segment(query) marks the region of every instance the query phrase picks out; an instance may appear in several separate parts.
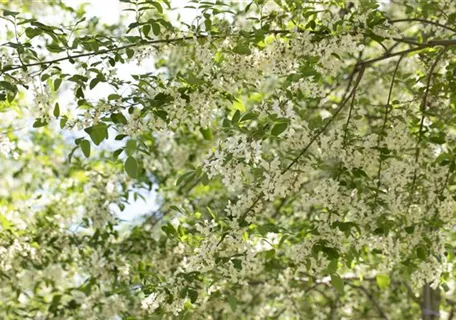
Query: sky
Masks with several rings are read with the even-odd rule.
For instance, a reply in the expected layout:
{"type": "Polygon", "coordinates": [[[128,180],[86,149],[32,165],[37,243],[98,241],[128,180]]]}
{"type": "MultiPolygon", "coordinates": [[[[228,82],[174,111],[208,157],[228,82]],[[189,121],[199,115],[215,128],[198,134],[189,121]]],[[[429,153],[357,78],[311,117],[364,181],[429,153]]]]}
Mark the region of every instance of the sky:
{"type": "MultiPolygon", "coordinates": [[[[126,8],[126,4],[121,3],[119,0],[64,0],[65,4],[76,8],[84,3],[88,4],[86,11],[88,15],[86,19],[96,16],[103,24],[115,24],[119,22],[121,15],[126,13],[121,11],[126,8]]],[[[132,196],[122,213],[116,205],[111,208],[123,222],[124,225],[138,222],[139,218],[151,212],[156,211],[159,207],[157,193],[153,190],[149,192],[142,190],[135,190],[144,197],[145,201],[140,197],[135,201],[132,196]]],[[[130,79],[132,74],[146,73],[154,70],[154,60],[145,60],[140,66],[134,62],[116,65],[118,78],[130,79]]],[[[181,20],[190,24],[194,17],[194,10],[182,8],[189,2],[186,0],[171,0],[172,7],[177,9],[169,11],[169,17],[171,21],[176,20],[179,14],[181,15],[181,20]]],[[[93,90],[85,92],[87,99],[94,101],[107,96],[112,93],[111,88],[108,84],[101,83],[93,90]]],[[[61,106],[75,106],[74,95],[71,90],[60,90],[58,101],[61,106]]],[[[113,150],[123,146],[123,142],[113,140],[114,134],[111,134],[111,141],[105,141],[102,146],[106,147],[113,150]]],[[[79,137],[86,136],[85,132],[81,131],[72,131],[65,135],[72,144],[73,139],[79,137]]],[[[32,93],[26,94],[26,99],[28,103],[32,103],[34,99],[32,93]]],[[[70,70],[74,67],[69,63],[63,63],[66,70],[70,70]]],[[[45,16],[45,20],[52,24],[53,17],[45,16]]],[[[0,20],[0,32],[5,22],[0,20]]]]}
{"type": "MultiPolygon", "coordinates": [[[[90,4],[86,11],[91,15],[97,16],[103,24],[113,24],[118,23],[123,10],[127,7],[118,0],[65,0],[64,2],[70,6],[76,7],[84,3],[90,4]]],[[[143,190],[138,192],[143,195],[146,201],[139,198],[136,202],[131,197],[127,206],[123,212],[120,212],[117,207],[112,207],[116,212],[118,217],[126,223],[134,223],[142,216],[149,212],[157,210],[159,206],[156,191],[147,192],[143,190]]],[[[150,72],[154,70],[154,64],[153,60],[145,61],[139,67],[135,62],[117,65],[117,73],[120,78],[128,79],[131,74],[150,72]]],[[[188,4],[188,0],[172,0],[171,5],[173,9],[169,13],[170,21],[177,20],[178,15],[180,15],[180,20],[186,23],[191,23],[195,16],[194,10],[183,8],[188,4]]],[[[97,86],[95,90],[86,93],[86,98],[91,99],[105,98],[109,93],[110,88],[107,84],[104,86],[97,86]]],[[[69,102],[73,99],[73,93],[68,91],[58,98],[60,101],[69,102]]],[[[114,141],[109,142],[114,144],[114,141]]]]}
{"type": "MultiPolygon", "coordinates": [[[[65,0],[64,2],[70,6],[77,7],[84,2],[89,4],[87,11],[90,15],[97,16],[103,24],[113,24],[118,23],[123,7],[119,0],[65,0]]],[[[148,192],[143,190],[137,192],[143,195],[146,201],[140,198],[136,201],[130,196],[129,203],[131,204],[126,205],[125,209],[122,213],[116,206],[111,207],[125,224],[134,223],[142,216],[149,212],[157,210],[159,206],[157,203],[158,198],[155,191],[148,192]]],[[[117,66],[117,73],[119,77],[127,79],[133,74],[143,72],[149,72],[153,70],[153,61],[146,61],[143,65],[139,66],[134,63],[121,64],[117,66]]],[[[103,98],[111,93],[109,85],[105,84],[104,86],[100,85],[93,90],[87,93],[86,96],[89,100],[103,98]]],[[[67,91],[62,94],[59,98],[63,105],[69,103],[73,100],[73,92],[67,91]]],[[[111,147],[115,147],[115,141],[109,141],[111,147]]]]}

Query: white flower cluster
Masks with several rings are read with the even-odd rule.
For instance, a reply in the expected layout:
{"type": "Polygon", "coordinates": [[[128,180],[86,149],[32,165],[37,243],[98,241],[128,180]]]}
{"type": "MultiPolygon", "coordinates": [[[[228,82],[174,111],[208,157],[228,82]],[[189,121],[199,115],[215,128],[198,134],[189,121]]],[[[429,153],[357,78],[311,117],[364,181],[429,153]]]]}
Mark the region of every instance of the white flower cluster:
{"type": "Polygon", "coordinates": [[[18,153],[14,151],[16,148],[16,144],[9,139],[9,138],[4,135],[1,135],[0,133],[0,154],[1,154],[6,157],[10,155],[11,155],[16,159],[19,157],[18,153]]]}
{"type": "Polygon", "coordinates": [[[36,249],[30,246],[27,239],[21,239],[21,241],[15,239],[10,245],[2,244],[0,247],[0,269],[4,272],[17,268],[20,263],[17,258],[20,257],[32,260],[35,258],[36,253],[36,249]]]}

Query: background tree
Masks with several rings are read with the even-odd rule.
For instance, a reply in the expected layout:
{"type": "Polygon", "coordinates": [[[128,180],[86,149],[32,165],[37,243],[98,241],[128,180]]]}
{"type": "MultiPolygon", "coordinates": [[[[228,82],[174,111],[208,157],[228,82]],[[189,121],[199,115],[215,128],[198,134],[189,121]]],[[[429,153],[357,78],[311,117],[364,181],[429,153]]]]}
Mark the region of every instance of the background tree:
{"type": "Polygon", "coordinates": [[[124,12],[119,24],[107,25],[81,7],[73,8],[60,1],[40,2],[2,1],[0,83],[0,109],[3,113],[0,137],[1,168],[0,207],[0,316],[6,319],[370,319],[454,319],[455,174],[456,66],[456,4],[452,1],[344,1],[258,0],[241,2],[211,1],[177,2],[195,15],[191,23],[170,18],[174,8],[168,0],[121,0],[124,12]],[[151,189],[157,189],[159,208],[131,227],[123,224],[116,214],[151,189]],[[124,77],[121,68],[133,68],[134,63],[142,67],[124,77]]]}

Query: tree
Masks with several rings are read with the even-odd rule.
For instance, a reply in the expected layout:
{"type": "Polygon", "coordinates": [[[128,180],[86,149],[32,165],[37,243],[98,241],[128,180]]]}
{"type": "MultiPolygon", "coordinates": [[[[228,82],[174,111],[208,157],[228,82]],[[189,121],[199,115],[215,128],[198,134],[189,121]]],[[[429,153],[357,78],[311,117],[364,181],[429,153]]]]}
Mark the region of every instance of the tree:
{"type": "Polygon", "coordinates": [[[117,25],[104,25],[82,7],[74,8],[58,0],[44,3],[5,1],[1,17],[0,106],[3,115],[0,132],[1,174],[0,201],[0,316],[5,319],[411,319],[453,319],[456,302],[450,298],[454,290],[456,105],[456,3],[451,1],[421,0],[410,1],[258,0],[240,2],[214,1],[184,1],[196,16],[191,25],[169,17],[173,10],[170,0],[121,0],[125,14],[117,25]],[[129,228],[115,215],[151,189],[157,189],[160,207],[129,228]],[[130,68],[136,63],[142,67],[136,72],[122,76],[119,66],[130,68]]]}

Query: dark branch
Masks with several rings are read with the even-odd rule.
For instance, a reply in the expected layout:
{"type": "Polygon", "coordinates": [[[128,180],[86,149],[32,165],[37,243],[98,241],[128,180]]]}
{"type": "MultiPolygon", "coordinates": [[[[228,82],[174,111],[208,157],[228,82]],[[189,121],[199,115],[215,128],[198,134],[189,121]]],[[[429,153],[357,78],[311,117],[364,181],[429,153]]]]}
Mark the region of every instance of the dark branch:
{"type": "MultiPolygon", "coordinates": [[[[362,66],[360,67],[358,76],[355,82],[352,90],[348,96],[342,101],[340,105],[325,125],[314,135],[310,141],[292,161],[281,173],[282,175],[289,171],[297,162],[307,151],[309,149],[322,133],[326,131],[326,130],[336,117],[342,110],[355,93],[364,73],[364,67],[362,66]]],[[[358,71],[358,68],[355,68],[353,74],[352,72],[351,78],[353,77],[355,72],[358,71]]]]}
{"type": "Polygon", "coordinates": [[[383,319],[388,320],[389,318],[386,313],[375,298],[374,297],[365,287],[353,284],[348,282],[347,284],[353,288],[361,290],[368,298],[373,304],[379,314],[383,319]]]}
{"type": "Polygon", "coordinates": [[[418,18],[406,18],[402,19],[399,19],[389,20],[389,23],[394,24],[394,23],[409,22],[420,22],[426,24],[428,24],[440,27],[456,33],[456,29],[450,27],[446,25],[436,22],[424,19],[418,18]]]}
{"type": "MultiPolygon", "coordinates": [[[[427,100],[434,71],[443,55],[449,47],[445,47],[439,54],[432,65],[430,69],[421,106],[421,117],[419,129],[419,135],[418,140],[416,144],[415,150],[415,166],[418,162],[421,150],[420,145],[424,133],[423,128],[424,130],[424,123],[427,105],[427,100]]],[[[410,205],[413,200],[413,194],[415,187],[417,175],[417,170],[415,167],[410,194],[410,205]]]]}
{"type": "Polygon", "coordinates": [[[386,104],[385,109],[385,113],[382,128],[379,136],[377,142],[377,149],[379,152],[379,165],[377,173],[377,188],[374,201],[373,210],[374,210],[378,199],[378,195],[381,184],[381,173],[383,161],[382,155],[380,150],[380,146],[383,140],[384,135],[386,130],[386,126],[388,121],[388,117],[390,109],[390,105],[394,83],[396,76],[400,63],[404,56],[405,55],[401,55],[397,62],[395,69],[393,73],[386,104]]]}

